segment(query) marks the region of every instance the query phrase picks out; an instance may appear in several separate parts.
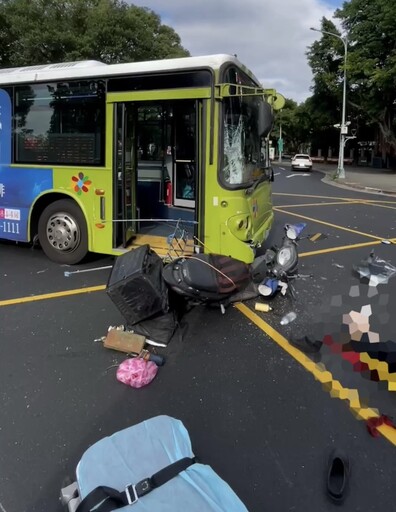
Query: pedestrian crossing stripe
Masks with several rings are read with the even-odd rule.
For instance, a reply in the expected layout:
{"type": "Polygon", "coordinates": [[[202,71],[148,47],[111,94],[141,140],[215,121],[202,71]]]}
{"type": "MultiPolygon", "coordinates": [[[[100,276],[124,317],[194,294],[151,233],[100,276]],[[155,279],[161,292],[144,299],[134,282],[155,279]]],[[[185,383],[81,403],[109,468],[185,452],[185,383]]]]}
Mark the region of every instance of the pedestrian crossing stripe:
{"type": "Polygon", "coordinates": [[[327,238],[327,235],[322,233],[317,233],[309,237],[309,240],[312,242],[314,242],[322,240],[327,238]]]}

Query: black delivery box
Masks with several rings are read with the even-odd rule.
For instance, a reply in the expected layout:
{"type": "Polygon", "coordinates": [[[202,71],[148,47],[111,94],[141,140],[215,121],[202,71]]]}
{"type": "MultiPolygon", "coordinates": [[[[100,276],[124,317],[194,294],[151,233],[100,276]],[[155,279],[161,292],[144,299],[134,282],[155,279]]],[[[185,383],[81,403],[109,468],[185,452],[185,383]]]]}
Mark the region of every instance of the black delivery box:
{"type": "Polygon", "coordinates": [[[160,313],[166,313],[168,309],[168,290],[162,277],[163,263],[161,258],[147,245],[143,245],[116,258],[113,268],[108,281],[106,292],[125,318],[129,327],[160,313]]]}

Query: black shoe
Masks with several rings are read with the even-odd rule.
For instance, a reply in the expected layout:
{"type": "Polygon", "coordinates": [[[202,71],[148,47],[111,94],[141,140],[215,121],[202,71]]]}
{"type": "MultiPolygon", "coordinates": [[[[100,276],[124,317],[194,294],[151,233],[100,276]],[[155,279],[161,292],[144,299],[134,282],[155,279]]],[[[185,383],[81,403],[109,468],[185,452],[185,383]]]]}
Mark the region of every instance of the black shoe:
{"type": "Polygon", "coordinates": [[[327,484],[327,491],[331,499],[339,504],[344,500],[350,471],[349,463],[349,459],[344,453],[337,449],[335,449],[331,452],[328,463],[327,484]]]}
{"type": "Polygon", "coordinates": [[[297,348],[306,353],[314,353],[319,352],[322,346],[322,341],[316,340],[308,336],[304,336],[300,338],[291,337],[290,343],[297,348]]]}

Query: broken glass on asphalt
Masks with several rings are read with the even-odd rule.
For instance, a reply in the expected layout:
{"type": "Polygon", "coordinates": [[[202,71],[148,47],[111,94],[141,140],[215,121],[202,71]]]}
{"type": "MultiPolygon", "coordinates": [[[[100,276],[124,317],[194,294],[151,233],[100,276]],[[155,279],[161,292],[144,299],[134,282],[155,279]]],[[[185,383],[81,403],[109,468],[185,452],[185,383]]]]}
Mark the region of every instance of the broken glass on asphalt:
{"type": "Polygon", "coordinates": [[[374,254],[374,251],[372,251],[369,256],[369,257],[361,261],[358,265],[354,265],[353,268],[359,275],[360,279],[365,278],[369,279],[369,286],[375,287],[380,284],[388,284],[389,279],[395,275],[396,275],[396,267],[392,265],[389,261],[385,261],[374,254]]]}

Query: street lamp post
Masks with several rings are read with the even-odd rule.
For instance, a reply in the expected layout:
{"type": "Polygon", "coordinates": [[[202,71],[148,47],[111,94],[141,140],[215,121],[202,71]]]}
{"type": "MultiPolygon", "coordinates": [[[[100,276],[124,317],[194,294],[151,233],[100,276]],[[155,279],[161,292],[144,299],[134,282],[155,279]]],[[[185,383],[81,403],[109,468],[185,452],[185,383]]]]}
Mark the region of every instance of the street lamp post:
{"type": "Polygon", "coordinates": [[[343,37],[335,33],[323,30],[318,29],[311,27],[311,30],[336,37],[342,41],[344,46],[344,61],[343,84],[342,114],[340,129],[340,137],[339,152],[338,167],[336,177],[339,178],[345,178],[344,159],[344,151],[346,139],[346,136],[348,132],[348,127],[346,123],[346,76],[347,54],[347,43],[348,43],[346,35],[343,37]]]}

